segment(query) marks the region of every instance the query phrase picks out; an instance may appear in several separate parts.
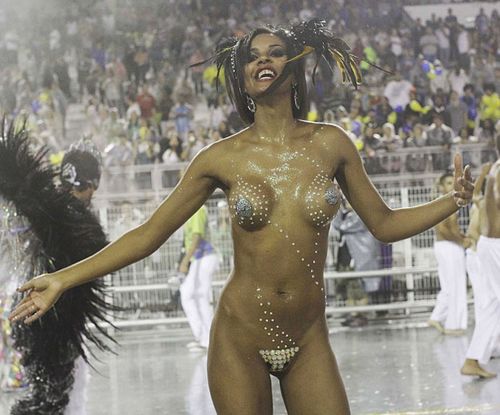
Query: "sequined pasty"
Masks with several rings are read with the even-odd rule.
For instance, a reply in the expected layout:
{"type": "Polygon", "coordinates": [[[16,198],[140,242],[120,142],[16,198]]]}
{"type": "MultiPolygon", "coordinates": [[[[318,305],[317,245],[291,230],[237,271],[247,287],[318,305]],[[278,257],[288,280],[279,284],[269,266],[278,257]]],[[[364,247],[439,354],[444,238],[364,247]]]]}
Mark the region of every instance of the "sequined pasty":
{"type": "Polygon", "coordinates": [[[338,193],[335,188],[335,187],[332,186],[325,191],[324,197],[326,201],[329,205],[335,205],[338,203],[339,199],[338,193]]]}
{"type": "Polygon", "coordinates": [[[299,347],[292,347],[292,348],[264,350],[259,350],[259,353],[267,364],[272,372],[279,372],[285,370],[286,366],[290,361],[299,351],[299,347]]]}
{"type": "Polygon", "coordinates": [[[316,227],[325,227],[329,225],[335,213],[339,198],[330,178],[324,173],[318,173],[313,179],[307,190],[305,199],[306,205],[306,211],[310,219],[316,227]],[[335,210],[331,208],[335,206],[335,210]]]}
{"type": "Polygon", "coordinates": [[[235,206],[235,211],[237,216],[241,218],[248,218],[252,217],[253,210],[253,206],[249,200],[242,196],[240,196],[237,200],[235,206]]]}
{"type": "Polygon", "coordinates": [[[238,175],[235,187],[229,199],[229,206],[234,218],[240,226],[249,229],[257,228],[263,226],[267,223],[270,213],[270,209],[272,198],[265,181],[261,184],[251,184],[238,175]]]}

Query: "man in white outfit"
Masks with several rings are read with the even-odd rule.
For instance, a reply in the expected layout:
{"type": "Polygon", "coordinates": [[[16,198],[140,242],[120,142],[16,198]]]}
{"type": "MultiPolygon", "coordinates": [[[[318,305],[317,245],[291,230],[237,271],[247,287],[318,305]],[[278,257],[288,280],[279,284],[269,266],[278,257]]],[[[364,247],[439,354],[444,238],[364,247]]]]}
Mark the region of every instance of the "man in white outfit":
{"type": "MultiPolygon", "coordinates": [[[[492,167],[486,166],[478,180],[478,187],[482,187],[482,183],[489,171],[484,199],[476,198],[478,207],[478,222],[480,233],[477,248],[478,283],[474,286],[475,300],[477,304],[476,325],[461,373],[465,375],[489,378],[497,375],[487,371],[481,365],[487,363],[495,352],[500,351],[500,159],[498,159],[492,167]]],[[[496,138],[497,155],[500,156],[500,134],[496,138]]]]}
{"type": "MultiPolygon", "coordinates": [[[[437,297],[436,303],[428,324],[445,334],[458,335],[464,334],[467,327],[466,269],[465,262],[465,253],[464,248],[470,247],[471,241],[459,230],[458,219],[458,212],[443,221],[436,226],[436,241],[434,245],[434,249],[438,265],[438,275],[441,289],[437,297]]],[[[454,178],[452,173],[446,173],[439,179],[439,187],[443,195],[453,191],[454,178]]]]}
{"type": "Polygon", "coordinates": [[[184,241],[185,253],[179,267],[180,273],[188,273],[180,287],[181,303],[196,341],[188,345],[192,350],[204,350],[208,348],[211,322],[213,317],[213,309],[210,302],[212,277],[217,269],[219,260],[213,247],[206,238],[207,232],[207,208],[203,205],[184,225],[184,241]]]}

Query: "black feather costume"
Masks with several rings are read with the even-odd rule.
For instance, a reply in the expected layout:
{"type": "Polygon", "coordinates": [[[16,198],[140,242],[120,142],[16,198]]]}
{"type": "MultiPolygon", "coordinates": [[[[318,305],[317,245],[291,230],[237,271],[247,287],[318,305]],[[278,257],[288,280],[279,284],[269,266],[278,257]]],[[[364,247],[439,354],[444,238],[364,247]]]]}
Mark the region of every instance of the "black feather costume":
{"type": "MultiPolygon", "coordinates": [[[[78,200],[68,192],[56,187],[53,180],[57,173],[45,162],[46,150],[41,150],[35,153],[30,150],[30,138],[25,129],[16,130],[13,122],[7,129],[4,122],[0,139],[0,195],[7,201],[13,203],[18,213],[29,220],[32,233],[38,238],[39,254],[42,258],[47,272],[52,272],[70,265],[97,252],[107,244],[105,235],[96,217],[78,200]]],[[[30,388],[28,396],[14,404],[11,413],[15,415],[24,414],[50,415],[63,414],[69,399],[68,395],[73,385],[73,371],[75,359],[80,356],[87,360],[84,344],[89,341],[102,350],[110,350],[103,337],[113,340],[99,324],[108,323],[106,315],[111,308],[105,301],[103,281],[98,280],[67,290],[51,310],[39,320],[30,325],[16,324],[13,329],[15,346],[22,354],[22,362],[30,388]],[[93,323],[101,335],[90,331],[87,323],[93,323]]],[[[35,275],[26,275],[27,281],[35,275]]]]}

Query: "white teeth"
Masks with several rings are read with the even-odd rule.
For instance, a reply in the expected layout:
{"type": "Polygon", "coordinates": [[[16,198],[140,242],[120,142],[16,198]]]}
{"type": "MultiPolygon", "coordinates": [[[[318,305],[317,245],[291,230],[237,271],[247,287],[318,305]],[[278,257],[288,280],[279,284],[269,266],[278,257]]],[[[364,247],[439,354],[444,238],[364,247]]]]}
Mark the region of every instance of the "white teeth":
{"type": "Polygon", "coordinates": [[[258,74],[258,78],[259,80],[266,79],[272,79],[275,77],[275,73],[271,70],[267,69],[262,69],[258,74]]]}

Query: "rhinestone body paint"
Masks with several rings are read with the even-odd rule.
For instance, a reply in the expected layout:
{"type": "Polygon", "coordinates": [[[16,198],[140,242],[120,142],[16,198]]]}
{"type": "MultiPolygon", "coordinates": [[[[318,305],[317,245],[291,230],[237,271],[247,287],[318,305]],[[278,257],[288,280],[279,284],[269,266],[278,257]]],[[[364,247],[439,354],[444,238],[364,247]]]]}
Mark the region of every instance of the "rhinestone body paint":
{"type": "MultiPolygon", "coordinates": [[[[272,216],[273,206],[283,198],[295,200],[299,205],[303,204],[307,221],[320,230],[328,227],[336,211],[334,207],[338,204],[339,198],[332,180],[322,168],[320,162],[306,154],[306,147],[301,151],[293,151],[278,156],[279,164],[265,175],[266,179],[261,182],[251,182],[238,174],[229,198],[232,215],[235,221],[246,230],[255,230],[261,227],[267,226],[275,230],[291,253],[290,260],[298,263],[299,268],[303,268],[303,274],[322,294],[324,290],[322,280],[322,273],[317,264],[321,263],[319,249],[321,232],[315,232],[311,247],[302,252],[297,236],[281,222],[279,216],[272,216]],[[302,175],[294,165],[295,160],[301,161],[306,160],[314,174],[310,183],[305,185],[300,183],[295,188],[290,185],[289,177],[302,175]],[[300,189],[299,194],[296,189],[300,189]]],[[[271,372],[279,372],[285,370],[293,357],[299,352],[300,348],[296,341],[275,315],[271,296],[258,286],[254,294],[259,306],[259,324],[269,342],[270,347],[260,349],[259,353],[271,372]]]]}

